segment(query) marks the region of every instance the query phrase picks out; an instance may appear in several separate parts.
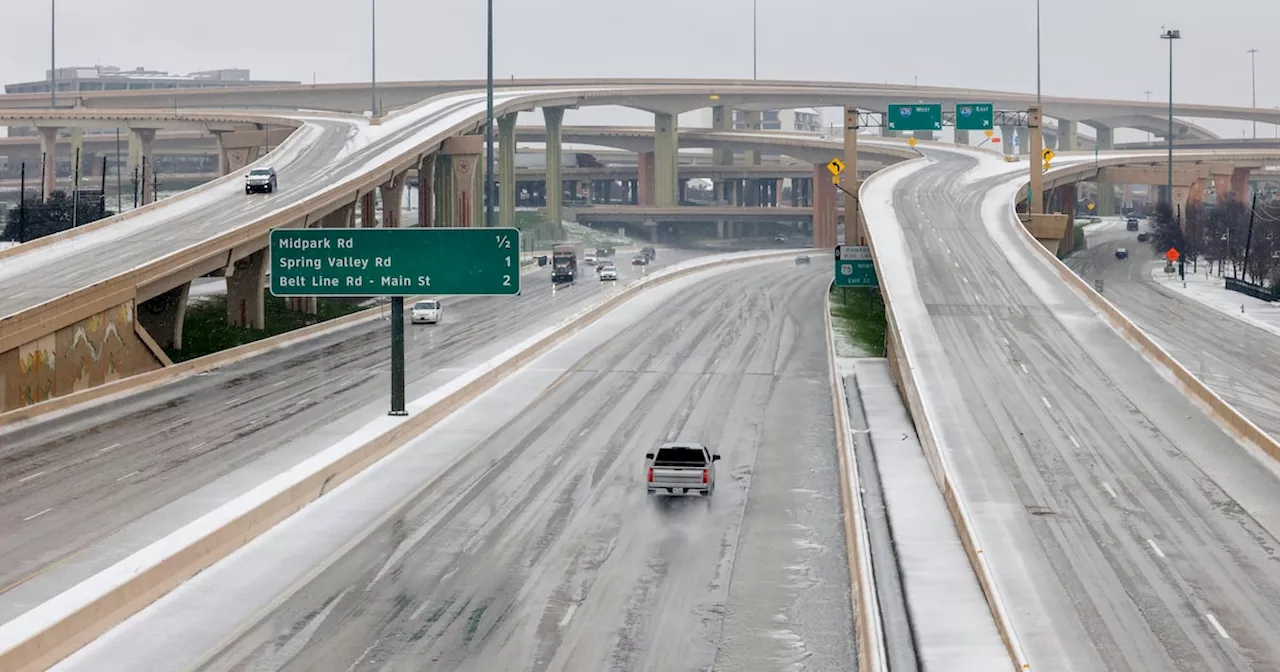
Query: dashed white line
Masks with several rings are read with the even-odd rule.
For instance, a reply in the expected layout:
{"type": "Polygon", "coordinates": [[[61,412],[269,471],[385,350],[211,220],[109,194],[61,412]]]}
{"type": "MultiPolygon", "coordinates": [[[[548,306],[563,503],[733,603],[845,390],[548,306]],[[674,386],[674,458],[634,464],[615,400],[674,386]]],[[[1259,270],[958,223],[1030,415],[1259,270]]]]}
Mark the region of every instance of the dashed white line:
{"type": "Polygon", "coordinates": [[[1103,481],[1103,487],[1113,499],[1118,499],[1118,495],[1109,483],[1103,481]]]}
{"type": "Polygon", "coordinates": [[[961,267],[960,266],[958,262],[954,261],[953,262],[954,266],[957,268],[961,267]]]}
{"type": "Polygon", "coordinates": [[[1011,346],[1010,342],[1007,337],[1002,336],[1001,339],[1004,345],[1007,346],[1011,346]]]}
{"type": "Polygon", "coordinates": [[[123,481],[132,477],[141,472],[138,471],[134,471],[117,479],[117,482],[123,481]]]}
{"type": "Polygon", "coordinates": [[[208,444],[206,443],[208,442],[200,442],[189,448],[190,451],[194,451],[208,444]]]}
{"type": "Polygon", "coordinates": [[[23,521],[28,522],[48,513],[53,510],[52,508],[48,508],[44,510],[30,516],[24,518],[23,521]]]}
{"type": "Polygon", "coordinates": [[[280,387],[288,384],[293,381],[289,380],[283,380],[273,384],[273,387],[280,387]]]}
{"type": "Polygon", "coordinates": [[[1223,639],[1230,639],[1229,635],[1211,612],[1206,612],[1206,617],[1214,628],[1223,639]]]}
{"type": "Polygon", "coordinates": [[[1147,543],[1151,548],[1156,555],[1161,558],[1166,558],[1165,554],[1156,543],[1153,539],[1146,539],[1147,543]]]}
{"type": "Polygon", "coordinates": [[[1019,365],[1023,373],[1029,373],[1028,369],[1024,363],[1019,362],[1019,365]]]}
{"type": "Polygon", "coordinates": [[[241,400],[238,398],[234,398],[224,403],[224,406],[230,406],[238,403],[241,400]]]}
{"type": "Polygon", "coordinates": [[[99,450],[97,454],[101,455],[102,454],[109,452],[113,450],[121,445],[120,443],[116,443],[99,450]]]}
{"type": "Polygon", "coordinates": [[[570,622],[578,606],[577,604],[571,604],[567,610],[564,616],[559,623],[559,627],[563,628],[570,622]]]}
{"type": "Polygon", "coordinates": [[[1046,408],[1047,409],[1052,410],[1052,407],[1049,401],[1046,396],[1041,396],[1041,399],[1043,404],[1046,408]]]}
{"type": "Polygon", "coordinates": [[[962,276],[962,280],[964,283],[968,283],[970,282],[967,276],[962,276]]]}
{"type": "Polygon", "coordinates": [[[34,474],[27,476],[23,478],[19,479],[19,483],[26,483],[39,477],[45,474],[43,470],[34,474]]]}
{"type": "Polygon", "coordinates": [[[1068,435],[1071,442],[1076,449],[1081,449],[1081,445],[1078,441],[1073,435],[1068,435]]]}

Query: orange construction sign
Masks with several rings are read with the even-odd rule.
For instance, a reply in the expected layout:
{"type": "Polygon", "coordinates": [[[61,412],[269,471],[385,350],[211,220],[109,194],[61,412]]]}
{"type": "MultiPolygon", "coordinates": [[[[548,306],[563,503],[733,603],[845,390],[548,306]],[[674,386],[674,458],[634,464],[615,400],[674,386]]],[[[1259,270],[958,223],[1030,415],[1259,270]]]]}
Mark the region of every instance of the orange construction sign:
{"type": "Polygon", "coordinates": [[[1174,248],[1170,248],[1165,255],[1169,262],[1176,262],[1180,257],[1180,253],[1174,248]]]}

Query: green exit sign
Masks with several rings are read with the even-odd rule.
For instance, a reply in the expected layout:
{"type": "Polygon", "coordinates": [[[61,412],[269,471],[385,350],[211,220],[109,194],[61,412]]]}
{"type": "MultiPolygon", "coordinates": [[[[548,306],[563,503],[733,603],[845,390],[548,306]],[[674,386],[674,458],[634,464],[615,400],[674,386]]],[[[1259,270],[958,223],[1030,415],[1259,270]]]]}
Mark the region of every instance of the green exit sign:
{"type": "Polygon", "coordinates": [[[514,295],[520,293],[519,230],[515,228],[408,228],[372,229],[273,229],[270,233],[270,254],[271,294],[282,297],[305,296],[361,297],[431,295],[514,295]]]}
{"type": "Polygon", "coordinates": [[[838,245],[835,250],[835,274],[834,278],[836,287],[878,287],[878,280],[875,272],[874,263],[868,246],[838,245]]]}
{"type": "Polygon", "coordinates": [[[885,123],[890,131],[929,131],[942,129],[942,106],[938,104],[912,104],[908,105],[889,105],[885,123]]]}
{"type": "Polygon", "coordinates": [[[955,130],[991,130],[993,126],[993,103],[961,103],[956,105],[955,114],[955,130]]]}

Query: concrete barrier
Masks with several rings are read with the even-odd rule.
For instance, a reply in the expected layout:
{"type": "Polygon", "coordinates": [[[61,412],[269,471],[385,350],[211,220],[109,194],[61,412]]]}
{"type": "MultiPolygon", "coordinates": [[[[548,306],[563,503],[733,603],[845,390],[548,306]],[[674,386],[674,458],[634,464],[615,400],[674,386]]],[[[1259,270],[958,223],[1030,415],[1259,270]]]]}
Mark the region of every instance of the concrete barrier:
{"type": "MultiPolygon", "coordinates": [[[[1021,236],[1052,268],[1065,283],[1098,312],[1151,362],[1160,366],[1179,384],[1187,395],[1202,406],[1217,423],[1236,438],[1257,448],[1274,460],[1280,463],[1280,443],[1224,400],[1171,355],[1109,301],[1041,244],[1023,226],[1017,226],[1021,236]]],[[[1010,203],[1009,215],[1017,221],[1015,204],[1010,203]]]]}
{"type": "Polygon", "coordinates": [[[871,555],[868,528],[862,498],[857,463],[852,452],[847,396],[837,364],[834,334],[831,316],[830,295],[829,290],[824,301],[826,336],[835,427],[836,446],[840,471],[840,482],[844,513],[843,519],[855,617],[855,634],[858,650],[858,672],[888,672],[888,658],[885,648],[883,627],[871,555]]]}
{"type": "Polygon", "coordinates": [[[673,267],[628,286],[526,341],[513,353],[495,359],[429,395],[435,402],[408,418],[383,419],[389,428],[368,440],[358,435],[321,453],[46,602],[0,627],[0,672],[23,672],[47,669],[198,573],[242,546],[432,426],[538,356],[644,290],[705,270],[797,254],[794,250],[734,254],[673,267]]]}
{"type": "MultiPolygon", "coordinates": [[[[884,257],[877,251],[877,240],[872,227],[866,226],[867,240],[873,257],[886,310],[887,353],[897,382],[916,429],[924,454],[957,529],[958,534],[1009,655],[1011,669],[1025,671],[1031,668],[1006,606],[997,586],[968,509],[958,492],[954,472],[940,444],[935,427],[935,413],[921,394],[916,354],[906,346],[894,301],[886,287],[892,276],[883,270],[884,257]]],[[[864,193],[874,178],[864,181],[859,193],[860,200],[866,202],[864,193]]],[[[929,161],[923,157],[894,166],[905,167],[929,161]]],[[[895,265],[900,260],[891,260],[895,265]]]]}

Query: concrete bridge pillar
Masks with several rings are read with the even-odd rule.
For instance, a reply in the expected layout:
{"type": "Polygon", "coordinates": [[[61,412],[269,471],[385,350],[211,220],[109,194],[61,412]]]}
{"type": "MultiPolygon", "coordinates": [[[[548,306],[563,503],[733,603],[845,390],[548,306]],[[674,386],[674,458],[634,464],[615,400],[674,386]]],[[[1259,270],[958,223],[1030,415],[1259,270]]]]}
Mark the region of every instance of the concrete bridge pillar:
{"type": "Polygon", "coordinates": [[[226,276],[228,321],[230,325],[262,330],[265,326],[264,299],[267,250],[263,248],[232,264],[232,274],[226,276]]]}
{"type": "Polygon", "coordinates": [[[162,349],[182,350],[183,329],[191,282],[187,282],[181,285],[143,302],[138,306],[137,315],[138,322],[162,349]]]}
{"type": "Polygon", "coordinates": [[[1231,188],[1231,174],[1220,173],[1216,173],[1212,175],[1216,204],[1222,204],[1226,202],[1230,196],[1231,188]]]}
{"type": "MultiPolygon", "coordinates": [[[[484,200],[479,197],[482,187],[482,172],[479,168],[483,150],[483,137],[476,135],[450,137],[442,144],[435,168],[435,186],[436,202],[435,225],[446,227],[470,227],[479,225],[484,200]]],[[[548,189],[548,199],[552,198],[548,189]]]]}
{"type": "Polygon", "coordinates": [[[637,162],[638,174],[636,196],[637,204],[643,206],[653,206],[655,199],[655,190],[654,186],[655,174],[655,152],[642,152],[637,155],[637,162]]]}
{"type": "Polygon", "coordinates": [[[338,209],[322,217],[319,222],[319,228],[351,228],[354,223],[355,204],[342,206],[338,209]]]}
{"type": "Polygon", "coordinates": [[[955,144],[965,146],[970,145],[970,132],[966,130],[956,130],[954,140],[955,144]]]}
{"type": "Polygon", "coordinates": [[[153,144],[157,129],[134,129],[134,134],[138,139],[141,169],[139,173],[139,178],[141,198],[140,203],[145,205],[155,201],[155,184],[153,160],[153,144]]]}
{"type": "Polygon", "coordinates": [[[1248,202],[1251,196],[1250,193],[1249,180],[1251,172],[1251,168],[1241,168],[1237,167],[1233,171],[1230,179],[1231,191],[1235,194],[1235,198],[1243,202],[1248,202]]]}
{"type": "Polygon", "coordinates": [[[44,201],[49,200],[56,186],[56,153],[57,137],[59,129],[55,127],[38,127],[43,162],[42,171],[42,184],[41,188],[44,201]]]}
{"type": "Polygon", "coordinates": [[[827,175],[826,165],[815,165],[813,181],[813,226],[814,246],[819,248],[834,247],[837,243],[837,220],[838,214],[837,207],[836,188],[827,175]]]}
{"type": "Polygon", "coordinates": [[[1098,177],[1095,182],[1097,189],[1097,197],[1095,207],[1095,214],[1102,216],[1110,216],[1118,214],[1115,186],[1112,182],[1101,177],[1098,177]]]}
{"type": "Polygon", "coordinates": [[[543,109],[545,122],[546,144],[546,217],[559,231],[562,227],[563,178],[562,131],[564,108],[558,107],[548,107],[543,109]]]}
{"type": "Polygon", "coordinates": [[[934,141],[935,139],[933,131],[913,131],[913,135],[917,140],[924,141],[934,141]]]}
{"type": "Polygon", "coordinates": [[[1095,124],[1096,142],[1096,146],[1101,151],[1114,150],[1114,129],[1105,125],[1095,124]]]}
{"type": "Polygon", "coordinates": [[[678,151],[678,131],[676,114],[658,112],[655,116],[654,159],[654,205],[660,207],[669,207],[677,205],[678,151]]]}
{"type": "Polygon", "coordinates": [[[1061,151],[1078,151],[1078,125],[1076,121],[1064,119],[1058,119],[1057,148],[1061,151]]]}
{"type": "Polygon", "coordinates": [[[1000,126],[1002,151],[1005,156],[1016,156],[1017,154],[1015,142],[1016,130],[1014,126],[1000,126]]]}
{"type": "Polygon", "coordinates": [[[437,158],[435,154],[422,157],[419,162],[417,169],[418,179],[418,227],[432,227],[434,222],[435,196],[435,179],[437,158]]]}
{"type": "Polygon", "coordinates": [[[377,223],[376,192],[370,191],[359,196],[359,212],[360,228],[377,228],[377,223]]]}
{"type": "MultiPolygon", "coordinates": [[[[137,136],[128,129],[123,129],[127,138],[128,150],[125,179],[132,180],[136,178],[139,167],[140,151],[137,136]]],[[[220,167],[224,161],[220,156],[220,167]]]]}
{"type": "Polygon", "coordinates": [[[1030,129],[1027,127],[1020,126],[1015,128],[1015,132],[1018,142],[1018,155],[1020,156],[1029,154],[1030,150],[1031,138],[1030,129]]]}
{"type": "Polygon", "coordinates": [[[401,224],[406,173],[402,173],[392,177],[391,181],[379,187],[382,206],[382,228],[399,228],[401,224]]]}
{"type": "Polygon", "coordinates": [[[515,226],[516,191],[515,171],[516,143],[515,135],[517,112],[501,116],[498,121],[499,131],[499,155],[498,159],[499,185],[499,212],[498,225],[505,227],[515,226]]]}

